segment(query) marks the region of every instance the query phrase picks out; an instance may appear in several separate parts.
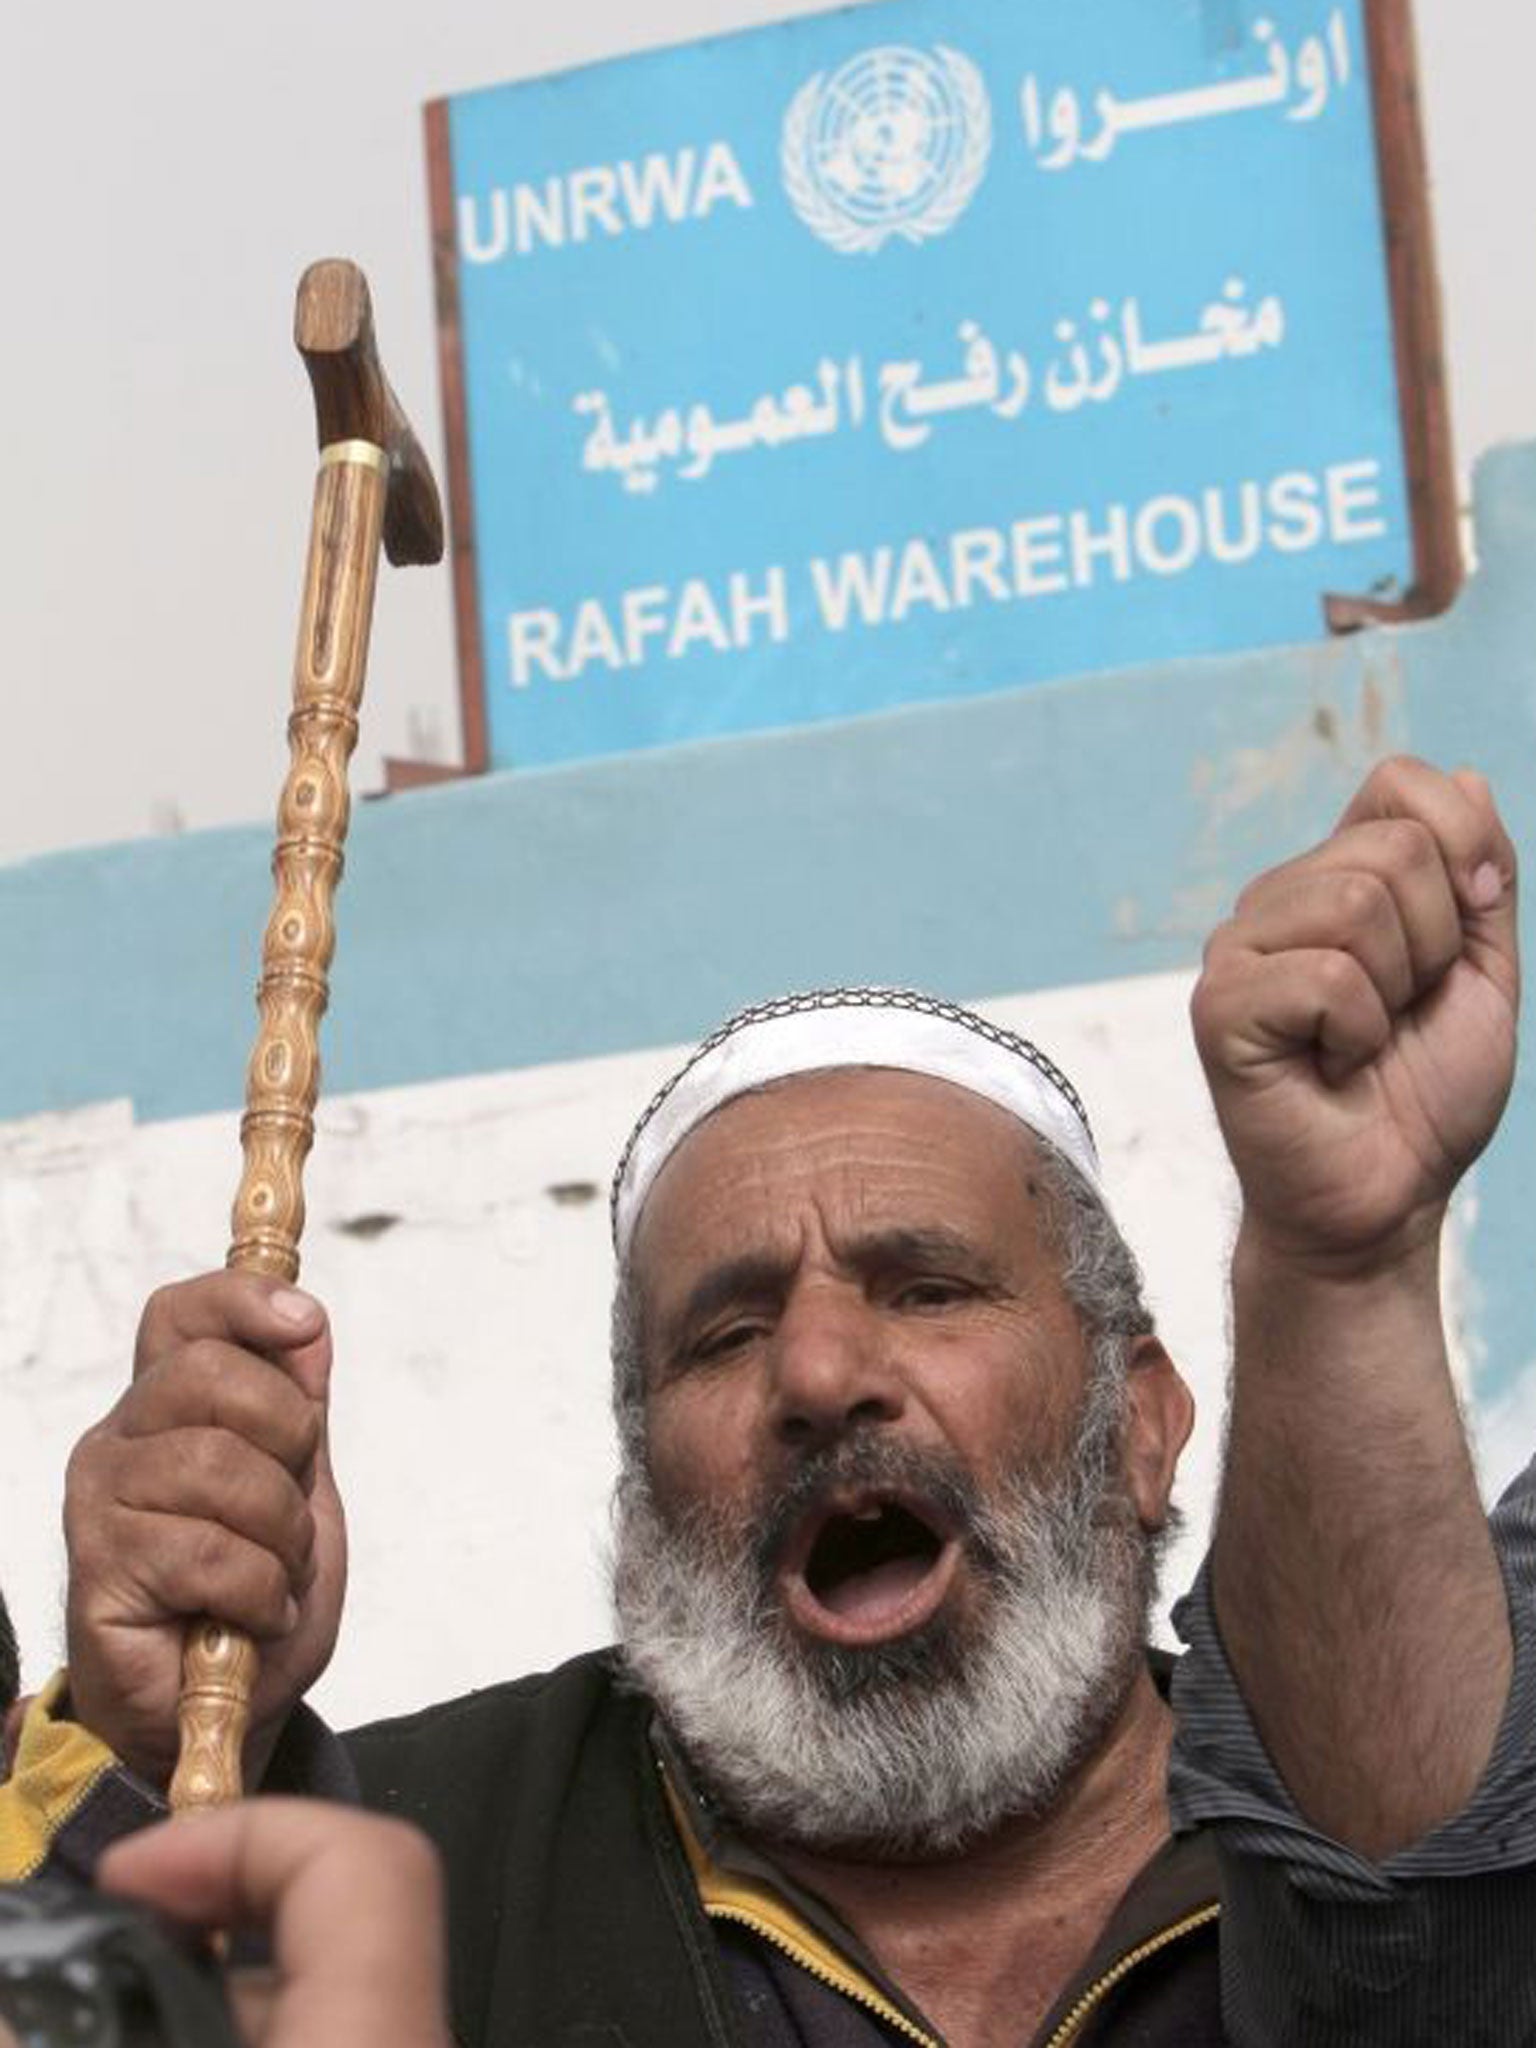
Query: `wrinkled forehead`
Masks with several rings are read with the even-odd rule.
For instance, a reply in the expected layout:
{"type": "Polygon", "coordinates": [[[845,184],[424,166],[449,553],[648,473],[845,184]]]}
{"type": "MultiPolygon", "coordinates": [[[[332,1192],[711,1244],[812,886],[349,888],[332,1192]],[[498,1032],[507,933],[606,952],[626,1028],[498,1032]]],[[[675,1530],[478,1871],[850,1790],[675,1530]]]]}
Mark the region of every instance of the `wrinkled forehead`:
{"type": "Polygon", "coordinates": [[[626,1265],[655,1310],[690,1290],[705,1273],[786,1274],[826,1255],[852,1269],[913,1259],[1032,1260],[1041,1241],[1038,1139],[999,1107],[947,1082],[894,1069],[818,1069],[733,1097],[685,1135],[657,1174],[633,1233],[626,1265]]]}
{"type": "Polygon", "coordinates": [[[720,1028],[660,1090],[631,1133],[615,1176],[611,1206],[615,1246],[621,1260],[627,1258],[639,1219],[659,1175],[683,1141],[731,1102],[793,1077],[856,1069],[883,1069],[930,1077],[990,1102],[1067,1158],[1096,1192],[1100,1189],[1097,1154],[1081,1101],[1061,1070],[1032,1043],[961,1007],[908,990],[828,990],[786,998],[739,1013],[720,1028]]]}

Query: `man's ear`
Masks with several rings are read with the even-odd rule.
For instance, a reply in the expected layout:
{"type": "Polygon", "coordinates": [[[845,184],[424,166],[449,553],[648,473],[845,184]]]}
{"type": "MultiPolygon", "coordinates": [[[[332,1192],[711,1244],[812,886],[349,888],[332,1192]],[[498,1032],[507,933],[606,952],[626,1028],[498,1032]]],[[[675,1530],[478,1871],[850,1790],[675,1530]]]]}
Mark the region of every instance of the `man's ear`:
{"type": "Polygon", "coordinates": [[[1158,1338],[1147,1334],[1134,1340],[1127,1368],[1127,1410],[1123,1454],[1124,1475],[1142,1527],[1150,1531],[1165,1527],[1178,1460],[1194,1423],[1194,1397],[1158,1338]]]}

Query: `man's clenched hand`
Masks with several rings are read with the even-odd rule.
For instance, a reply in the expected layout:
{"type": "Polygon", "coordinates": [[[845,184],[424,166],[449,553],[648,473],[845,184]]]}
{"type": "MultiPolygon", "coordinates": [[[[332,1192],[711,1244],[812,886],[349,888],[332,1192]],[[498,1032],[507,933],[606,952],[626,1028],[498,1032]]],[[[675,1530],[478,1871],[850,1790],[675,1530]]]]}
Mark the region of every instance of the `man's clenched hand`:
{"type": "Polygon", "coordinates": [[[1193,1007],[1196,1040],[1244,1198],[1244,1236],[1287,1258],[1336,1270],[1385,1265],[1433,1241],[1450,1191],[1493,1132],[1512,1081],[1518,999],[1515,852],[1482,777],[1464,769],[1445,775],[1413,759],[1395,759],[1374,771],[1323,845],[1255,880],[1210,942],[1193,1007]]]}
{"type": "Polygon", "coordinates": [[[222,1271],[154,1294],[139,1326],[132,1385],[108,1416],[82,1439],[70,1460],[64,1514],[69,1555],[68,1648],[72,1713],[142,1775],[164,1784],[174,1766],[183,1629],[188,1618],[205,1612],[254,1636],[262,1653],[247,1747],[247,1769],[262,1767],[286,1715],[326,1666],[336,1638],[345,1580],[345,1525],[327,1454],[326,1426],[331,1340],[324,1309],[308,1296],[258,1276],[222,1271]]]}

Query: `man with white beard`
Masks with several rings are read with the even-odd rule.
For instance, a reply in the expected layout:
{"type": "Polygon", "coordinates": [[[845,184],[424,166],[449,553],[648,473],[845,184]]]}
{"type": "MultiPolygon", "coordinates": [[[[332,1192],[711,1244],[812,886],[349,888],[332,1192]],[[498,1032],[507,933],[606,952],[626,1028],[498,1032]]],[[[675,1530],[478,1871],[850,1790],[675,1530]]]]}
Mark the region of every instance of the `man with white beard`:
{"type": "MultiPolygon", "coordinates": [[[[1517,993],[1514,853],[1481,778],[1398,761],[1376,770],[1323,846],[1259,879],[1212,941],[1194,1006],[1196,1035],[1244,1200],[1233,1265],[1234,1400],[1213,1558],[1178,1617],[1189,1652],[1175,1671],[1145,1645],[1153,1567],[1192,1410],[1102,1200],[1089,1125],[1070,1083],[1039,1050],[953,1005],[897,991],[834,991],[762,1005],[725,1025],[645,1112],[615,1179],[615,1399],[622,1447],[614,1585],[623,1646],[348,1738],[364,1798],[424,1824],[447,1862],[455,2035],[480,2048],[873,2048],[901,2040],[980,2048],[1499,2042],[1536,2039],[1536,1973],[1523,1927],[1536,1902],[1535,1513],[1527,1482],[1484,1520],[1445,1357],[1436,1263],[1447,1198],[1495,1128],[1512,1077],[1517,993]]],[[[247,1777],[335,1791],[342,1752],[295,1704],[326,1661],[339,1620],[343,1542],[322,1433],[330,1338],[318,1303],[229,1273],[164,1291],[145,1311],[134,1387],[75,1453],[69,1486],[70,1663],[28,1719],[7,1838],[66,1863],[152,1810],[171,1767],[182,1618],[210,1610],[263,1639],[247,1777]]]]}
{"type": "MultiPolygon", "coordinates": [[[[954,1449],[923,1448],[880,1426],[830,1427],[798,1456],[788,1479],[726,1516],[701,1508],[671,1523],[658,1505],[645,1445],[640,1287],[627,1260],[614,1315],[617,1395],[624,1454],[617,1499],[614,1590],[626,1655],[683,1746],[735,1814],[772,1838],[899,1858],[927,1858],[984,1835],[1006,1815],[1042,1812],[1114,1715],[1144,1659],[1158,1538],[1139,1518],[1120,1469],[1131,1342],[1152,1332],[1135,1264],[1093,1188],[1064,1154],[1000,1125],[1006,1187],[974,1205],[1025,1242],[1035,1205],[1062,1270],[1064,1292],[1089,1334],[1084,1388],[1058,1455],[1029,1440],[991,1488],[954,1449]],[[942,1598],[945,1537],[976,1578],[979,1612],[942,1598]],[[892,1630],[886,1613],[914,1589],[933,1610],[892,1630]],[[781,1567],[803,1553],[794,1590],[785,1590],[781,1567]]],[[[999,1030],[973,1046],[976,1019],[908,992],[850,990],[766,1005],[728,1026],[729,1053],[777,1070],[760,1114],[778,1128],[786,1116],[844,1133],[843,1102],[890,1107],[905,1130],[936,1110],[937,1136],[972,1161],[979,1147],[965,1120],[992,1121],[983,1103],[947,1095],[950,1085],[985,1092],[995,1061],[1010,1114],[1037,1126],[1056,1107],[1048,1093],[1020,1104],[1036,1053],[999,1030]],[[869,1073],[819,1072],[829,1047],[875,1060],[869,1073]],[[784,1075],[800,1062],[812,1079],[792,1084],[784,1075]],[[932,1083],[969,1065],[966,1081],[932,1083]]],[[[974,1245],[892,1243],[887,1285],[924,1299],[932,1320],[978,1257],[974,1245]]],[[[692,1070],[693,1114],[719,1092],[713,1060],[692,1070]]],[[[956,1216],[952,1196],[931,1213],[956,1216]]]]}

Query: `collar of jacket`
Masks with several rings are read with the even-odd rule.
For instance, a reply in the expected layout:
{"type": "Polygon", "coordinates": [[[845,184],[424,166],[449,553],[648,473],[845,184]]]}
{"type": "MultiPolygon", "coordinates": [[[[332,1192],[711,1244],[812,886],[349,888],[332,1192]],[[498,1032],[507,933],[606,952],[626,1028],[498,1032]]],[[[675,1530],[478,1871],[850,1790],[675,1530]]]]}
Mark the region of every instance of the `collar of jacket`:
{"type": "MultiPolygon", "coordinates": [[[[854,1934],[822,1900],[794,1881],[737,1832],[699,1785],[682,1753],[658,1715],[650,1728],[670,1811],[707,1915],[749,1927],[818,1978],[874,2013],[903,2037],[928,2048],[944,2048],[940,2037],[854,1934]]],[[[1101,2001],[1143,1962],[1177,1940],[1215,1922],[1218,1914],[1219,1879],[1214,1844],[1199,1831],[1167,1840],[1129,1885],[1084,1962],[1061,1992],[1034,2038],[1038,2048],[1064,2048],[1080,2038],[1101,2001]]],[[[1176,1660],[1166,1652],[1149,1648],[1147,1661],[1165,1698],[1176,1660]]]]}

